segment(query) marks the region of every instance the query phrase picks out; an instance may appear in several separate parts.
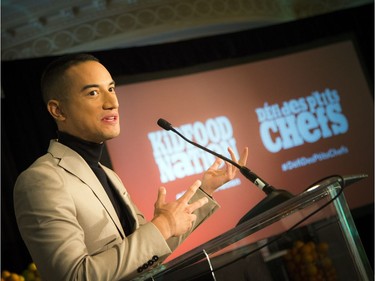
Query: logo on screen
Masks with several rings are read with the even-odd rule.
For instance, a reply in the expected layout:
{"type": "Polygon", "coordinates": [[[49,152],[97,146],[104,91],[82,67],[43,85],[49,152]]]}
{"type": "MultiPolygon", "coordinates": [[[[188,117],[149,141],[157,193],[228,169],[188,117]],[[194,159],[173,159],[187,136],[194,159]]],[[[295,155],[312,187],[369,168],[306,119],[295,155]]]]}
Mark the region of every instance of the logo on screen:
{"type": "Polygon", "coordinates": [[[338,90],[327,89],[322,92],[315,91],[309,96],[284,101],[280,104],[274,104],[270,105],[266,102],[263,107],[256,108],[255,111],[260,125],[259,130],[262,141],[266,149],[272,153],[276,153],[282,150],[290,149],[308,143],[314,143],[320,140],[347,133],[349,125],[346,117],[342,112],[338,90]]]}
{"type": "MultiPolygon", "coordinates": [[[[150,132],[148,137],[153,149],[153,155],[160,172],[160,179],[163,184],[174,180],[201,173],[208,169],[214,163],[214,156],[188,143],[172,132],[161,130],[160,131],[150,132]]],[[[236,141],[233,135],[233,128],[228,118],[224,116],[208,119],[204,122],[197,121],[193,123],[184,124],[179,127],[175,128],[177,130],[187,138],[220,154],[224,155],[228,154],[227,148],[231,147],[238,158],[238,151],[236,145],[236,141]]]]}

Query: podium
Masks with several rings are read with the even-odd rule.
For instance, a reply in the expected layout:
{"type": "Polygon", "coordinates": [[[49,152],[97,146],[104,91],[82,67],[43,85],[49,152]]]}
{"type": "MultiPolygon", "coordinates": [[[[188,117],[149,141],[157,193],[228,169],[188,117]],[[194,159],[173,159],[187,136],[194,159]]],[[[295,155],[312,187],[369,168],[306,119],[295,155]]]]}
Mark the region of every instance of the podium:
{"type": "Polygon", "coordinates": [[[274,280],[286,280],[290,281],[299,280],[374,280],[374,276],[344,196],[343,188],[367,176],[365,175],[344,176],[333,176],[323,180],[300,194],[238,225],[221,235],[166,263],[159,265],[133,280],[170,280],[177,281],[194,280],[198,281],[217,280],[257,280],[261,281],[274,280]]]}

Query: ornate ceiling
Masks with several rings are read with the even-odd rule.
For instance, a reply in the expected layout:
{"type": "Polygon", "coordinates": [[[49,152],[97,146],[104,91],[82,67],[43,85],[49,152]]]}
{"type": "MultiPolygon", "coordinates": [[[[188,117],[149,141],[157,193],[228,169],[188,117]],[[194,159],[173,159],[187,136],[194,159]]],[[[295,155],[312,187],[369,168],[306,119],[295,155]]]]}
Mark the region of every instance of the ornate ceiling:
{"type": "Polygon", "coordinates": [[[38,57],[72,52],[101,50],[130,47],[161,43],[230,32],[289,21],[342,9],[353,7],[373,2],[368,0],[219,0],[47,0],[1,0],[1,13],[2,17],[1,34],[2,45],[1,52],[2,60],[9,60],[38,57]]]}

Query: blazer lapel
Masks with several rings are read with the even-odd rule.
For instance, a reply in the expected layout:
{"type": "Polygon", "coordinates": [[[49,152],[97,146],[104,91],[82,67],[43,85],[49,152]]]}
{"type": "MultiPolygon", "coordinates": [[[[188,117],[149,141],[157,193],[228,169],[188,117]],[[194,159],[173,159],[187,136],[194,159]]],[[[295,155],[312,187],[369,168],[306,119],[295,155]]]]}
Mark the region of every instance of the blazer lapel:
{"type": "Polygon", "coordinates": [[[106,210],[109,215],[117,227],[123,237],[125,237],[125,234],[121,226],[121,224],[114,208],[107,194],[101,184],[92,170],[83,158],[77,153],[63,144],[61,144],[54,140],[52,140],[49,148],[49,152],[56,158],[60,159],[59,165],[67,171],[77,177],[89,187],[93,192],[106,210]]]}

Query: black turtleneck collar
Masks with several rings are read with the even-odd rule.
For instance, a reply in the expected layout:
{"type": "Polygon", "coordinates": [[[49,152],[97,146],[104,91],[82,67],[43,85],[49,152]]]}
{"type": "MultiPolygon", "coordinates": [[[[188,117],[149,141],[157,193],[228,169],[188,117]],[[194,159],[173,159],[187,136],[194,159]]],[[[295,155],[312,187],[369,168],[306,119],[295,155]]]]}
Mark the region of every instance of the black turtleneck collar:
{"type": "Polygon", "coordinates": [[[76,137],[64,132],[58,131],[57,130],[58,138],[58,142],[59,142],[67,146],[75,151],[83,157],[88,164],[91,165],[97,165],[100,160],[102,153],[104,143],[99,143],[101,144],[86,141],[76,137]]]}

